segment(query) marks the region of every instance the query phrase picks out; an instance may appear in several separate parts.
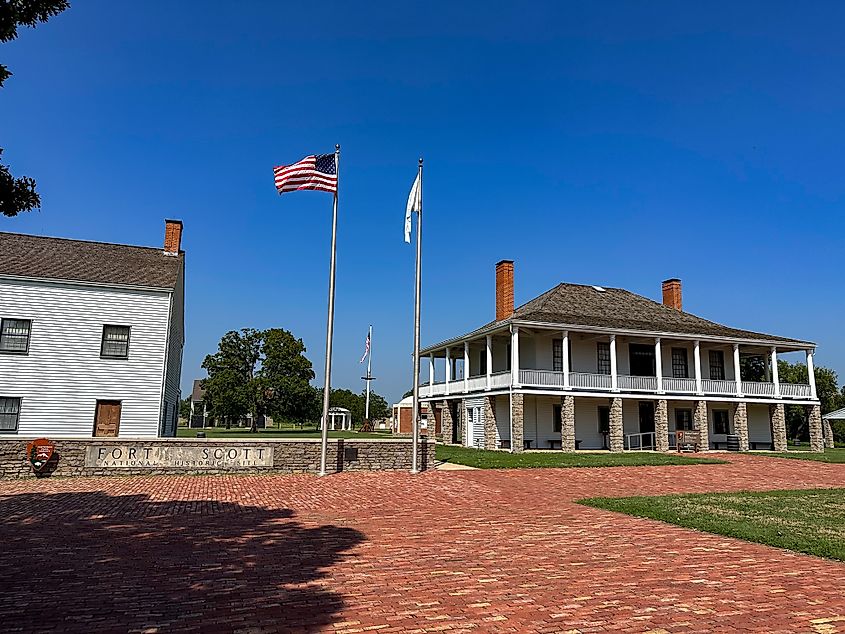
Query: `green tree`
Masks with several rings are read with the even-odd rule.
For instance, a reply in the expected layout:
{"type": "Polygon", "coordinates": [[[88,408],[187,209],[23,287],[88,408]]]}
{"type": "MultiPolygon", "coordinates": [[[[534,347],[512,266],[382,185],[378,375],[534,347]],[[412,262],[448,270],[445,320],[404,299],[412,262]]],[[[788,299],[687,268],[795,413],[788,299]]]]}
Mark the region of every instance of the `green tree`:
{"type": "Polygon", "coordinates": [[[330,394],[330,407],[340,407],[350,410],[353,424],[362,422],[364,418],[364,399],[359,395],[347,389],[333,388],[330,394]]]}
{"type": "Polygon", "coordinates": [[[180,401],[179,414],[180,418],[188,420],[190,419],[191,405],[191,396],[185,398],[180,401]]]}
{"type": "MultiPolygon", "coordinates": [[[[836,372],[823,366],[816,366],[814,370],[817,393],[823,414],[845,406],[845,387],[840,391],[836,372]]],[[[809,439],[809,430],[803,406],[786,406],[786,420],[788,433],[791,438],[805,440],[809,439]]],[[[783,383],[791,383],[808,384],[808,370],[806,364],[800,363],[790,363],[784,360],[778,360],[778,367],[779,380],[783,383]]]]}
{"type": "MultiPolygon", "coordinates": [[[[60,13],[69,7],[68,0],[0,0],[0,44],[17,39],[19,26],[33,27],[60,13]]],[[[27,177],[14,178],[8,167],[0,163],[0,213],[9,217],[40,207],[40,200],[34,179],[27,177]]],[[[12,74],[5,65],[0,64],[0,88],[12,74]]],[[[0,158],[4,150],[0,147],[0,158]]]]}
{"type": "Polygon", "coordinates": [[[202,365],[209,375],[202,383],[212,414],[226,419],[239,418],[248,413],[252,415],[252,432],[257,432],[257,420],[264,415],[301,420],[314,415],[314,390],[309,383],[314,377],[312,365],[305,355],[306,350],[302,341],[283,329],[258,330],[246,328],[239,331],[231,331],[225,334],[218,345],[218,352],[207,356],[202,365]]]}
{"type": "MultiPolygon", "coordinates": [[[[391,413],[390,407],[384,397],[374,392],[371,392],[370,397],[370,420],[378,420],[388,418],[391,413]]],[[[366,399],[365,392],[363,398],[366,399]]]]}

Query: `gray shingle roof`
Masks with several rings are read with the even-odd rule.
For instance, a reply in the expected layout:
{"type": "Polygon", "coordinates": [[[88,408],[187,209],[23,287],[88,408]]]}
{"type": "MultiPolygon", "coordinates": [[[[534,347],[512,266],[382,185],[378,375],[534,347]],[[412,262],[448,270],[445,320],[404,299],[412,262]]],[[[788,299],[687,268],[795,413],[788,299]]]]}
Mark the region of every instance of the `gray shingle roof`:
{"type": "Polygon", "coordinates": [[[517,308],[510,319],[489,323],[476,331],[480,333],[498,325],[506,325],[512,321],[535,322],[573,326],[579,326],[669,334],[709,336],[794,344],[803,346],[812,345],[810,342],[728,327],[683,311],[679,311],[647,298],[623,289],[562,283],[557,286],[517,308]]]}
{"type": "Polygon", "coordinates": [[[183,252],[177,256],[165,255],[162,249],[19,234],[0,232],[0,275],[97,283],[108,285],[137,286],[172,289],[176,284],[182,264],[183,252]]]}
{"type": "Polygon", "coordinates": [[[191,400],[198,402],[204,400],[205,391],[202,387],[201,382],[202,384],[202,379],[195,379],[193,382],[191,400]]]}

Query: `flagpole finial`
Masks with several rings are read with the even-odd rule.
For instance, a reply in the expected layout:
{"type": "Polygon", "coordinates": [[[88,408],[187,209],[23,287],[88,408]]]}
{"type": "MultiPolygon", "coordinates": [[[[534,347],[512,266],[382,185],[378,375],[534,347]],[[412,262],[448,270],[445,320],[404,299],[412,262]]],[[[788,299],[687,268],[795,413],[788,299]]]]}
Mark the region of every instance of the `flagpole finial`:
{"type": "Polygon", "coordinates": [[[336,144],[336,153],[339,153],[340,149],[340,145],[338,144],[336,144]]]}
{"type": "Polygon", "coordinates": [[[421,156],[419,159],[419,164],[421,167],[423,163],[423,159],[421,156]]]}

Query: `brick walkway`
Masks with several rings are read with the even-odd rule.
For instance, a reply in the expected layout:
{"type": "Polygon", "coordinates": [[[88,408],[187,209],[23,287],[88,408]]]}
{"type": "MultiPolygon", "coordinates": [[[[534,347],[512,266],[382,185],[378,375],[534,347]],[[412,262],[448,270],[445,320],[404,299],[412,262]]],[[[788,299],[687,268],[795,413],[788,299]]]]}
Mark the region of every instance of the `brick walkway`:
{"type": "Polygon", "coordinates": [[[35,632],[426,632],[820,632],[845,632],[845,565],[575,505],[571,501],[585,496],[845,486],[845,466],[745,456],[733,456],[731,465],[545,470],[432,472],[415,477],[405,474],[343,474],[322,479],[306,476],[164,477],[0,482],[0,630],[35,632]]]}

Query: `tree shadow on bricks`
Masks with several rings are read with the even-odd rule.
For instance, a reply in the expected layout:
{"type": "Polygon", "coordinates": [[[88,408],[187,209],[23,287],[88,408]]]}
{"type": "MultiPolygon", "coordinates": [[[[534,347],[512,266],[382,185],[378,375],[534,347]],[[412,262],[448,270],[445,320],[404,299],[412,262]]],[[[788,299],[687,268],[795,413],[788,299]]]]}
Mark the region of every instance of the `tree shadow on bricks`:
{"type": "Polygon", "coordinates": [[[335,623],[344,604],[342,596],[326,587],[325,579],[331,576],[331,566],[366,537],[357,530],[332,526],[309,526],[293,520],[293,511],[206,500],[155,502],[145,495],[112,496],[101,492],[25,494],[0,497],[0,627],[1,631],[122,632],[165,632],[189,630],[207,632],[312,632],[335,623]]]}

